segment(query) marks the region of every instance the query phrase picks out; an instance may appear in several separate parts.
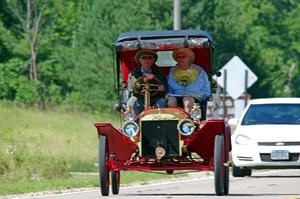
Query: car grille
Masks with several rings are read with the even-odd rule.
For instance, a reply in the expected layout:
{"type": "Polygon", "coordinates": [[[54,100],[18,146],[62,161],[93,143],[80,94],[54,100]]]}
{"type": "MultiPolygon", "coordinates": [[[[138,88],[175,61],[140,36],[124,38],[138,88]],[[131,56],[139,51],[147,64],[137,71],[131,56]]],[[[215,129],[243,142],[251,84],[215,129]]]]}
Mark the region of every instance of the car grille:
{"type": "Polygon", "coordinates": [[[299,160],[299,153],[290,153],[289,155],[289,159],[287,160],[272,160],[271,158],[271,154],[269,153],[260,153],[260,157],[263,162],[267,162],[282,161],[288,161],[295,162],[299,160]]]}
{"type": "Polygon", "coordinates": [[[141,149],[142,156],[151,157],[156,157],[155,154],[155,149],[158,147],[162,147],[166,150],[166,154],[165,157],[172,156],[178,156],[180,151],[179,148],[179,139],[178,132],[177,128],[178,120],[165,120],[163,121],[141,121],[141,149]]]}
{"type": "Polygon", "coordinates": [[[258,145],[261,146],[295,146],[299,145],[300,147],[300,142],[282,142],[278,141],[280,142],[258,142],[258,145]]]}

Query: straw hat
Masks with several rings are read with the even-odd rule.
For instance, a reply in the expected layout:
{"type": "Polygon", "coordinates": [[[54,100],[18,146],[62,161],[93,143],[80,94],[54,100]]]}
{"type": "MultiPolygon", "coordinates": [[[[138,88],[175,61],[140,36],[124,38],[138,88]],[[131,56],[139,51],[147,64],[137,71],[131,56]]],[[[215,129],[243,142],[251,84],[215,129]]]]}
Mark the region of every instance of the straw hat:
{"type": "Polygon", "coordinates": [[[154,57],[156,63],[157,57],[158,57],[156,52],[151,50],[141,50],[137,52],[135,56],[135,61],[139,64],[140,64],[139,59],[141,56],[146,55],[150,55],[154,57]]]}
{"type": "Polygon", "coordinates": [[[174,50],[172,55],[175,60],[176,60],[177,56],[182,53],[183,53],[189,57],[190,58],[190,62],[194,62],[195,58],[195,54],[194,53],[191,49],[187,48],[178,48],[180,49],[176,49],[175,52],[174,50]]]}

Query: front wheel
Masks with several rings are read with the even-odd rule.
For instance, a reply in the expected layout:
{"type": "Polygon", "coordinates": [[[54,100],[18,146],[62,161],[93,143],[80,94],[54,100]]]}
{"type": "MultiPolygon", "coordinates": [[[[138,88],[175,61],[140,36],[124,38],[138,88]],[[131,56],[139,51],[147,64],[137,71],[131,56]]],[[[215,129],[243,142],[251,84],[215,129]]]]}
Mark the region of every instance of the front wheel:
{"type": "Polygon", "coordinates": [[[100,135],[99,142],[99,168],[100,184],[102,196],[108,196],[109,194],[109,173],[108,156],[108,152],[107,147],[108,149],[106,138],[107,140],[106,136],[100,135]]]}
{"type": "Polygon", "coordinates": [[[246,167],[244,174],[245,172],[245,176],[251,176],[252,174],[252,170],[247,168],[246,167]]]}
{"type": "Polygon", "coordinates": [[[217,195],[227,195],[229,191],[229,168],[224,166],[225,160],[225,152],[224,137],[220,135],[216,135],[215,137],[214,152],[214,169],[215,187],[215,191],[217,195]]]}
{"type": "Polygon", "coordinates": [[[245,175],[245,170],[234,165],[233,165],[232,169],[232,173],[233,177],[244,177],[245,175]]]}
{"type": "Polygon", "coordinates": [[[112,192],[113,194],[117,194],[119,193],[120,183],[120,171],[112,171],[111,174],[112,188],[112,192]]]}

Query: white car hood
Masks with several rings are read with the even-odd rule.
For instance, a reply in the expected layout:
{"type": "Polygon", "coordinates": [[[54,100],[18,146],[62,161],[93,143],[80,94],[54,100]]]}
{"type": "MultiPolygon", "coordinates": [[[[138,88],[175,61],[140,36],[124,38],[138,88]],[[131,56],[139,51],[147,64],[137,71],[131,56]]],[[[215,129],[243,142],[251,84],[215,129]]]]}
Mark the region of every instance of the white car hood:
{"type": "Polygon", "coordinates": [[[295,142],[299,141],[300,143],[300,125],[249,125],[245,126],[239,126],[236,130],[234,134],[234,138],[235,137],[239,134],[245,135],[254,141],[265,142],[273,142],[284,141],[295,142]]]}

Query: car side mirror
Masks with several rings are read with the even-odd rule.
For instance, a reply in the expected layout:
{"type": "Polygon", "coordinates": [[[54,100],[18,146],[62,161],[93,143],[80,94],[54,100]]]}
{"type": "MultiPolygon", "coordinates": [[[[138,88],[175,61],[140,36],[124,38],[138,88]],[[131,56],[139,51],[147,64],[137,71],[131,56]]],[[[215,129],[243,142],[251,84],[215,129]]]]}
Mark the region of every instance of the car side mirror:
{"type": "Polygon", "coordinates": [[[232,118],[228,120],[228,124],[231,126],[237,126],[239,120],[237,119],[239,118],[232,118]]]}

